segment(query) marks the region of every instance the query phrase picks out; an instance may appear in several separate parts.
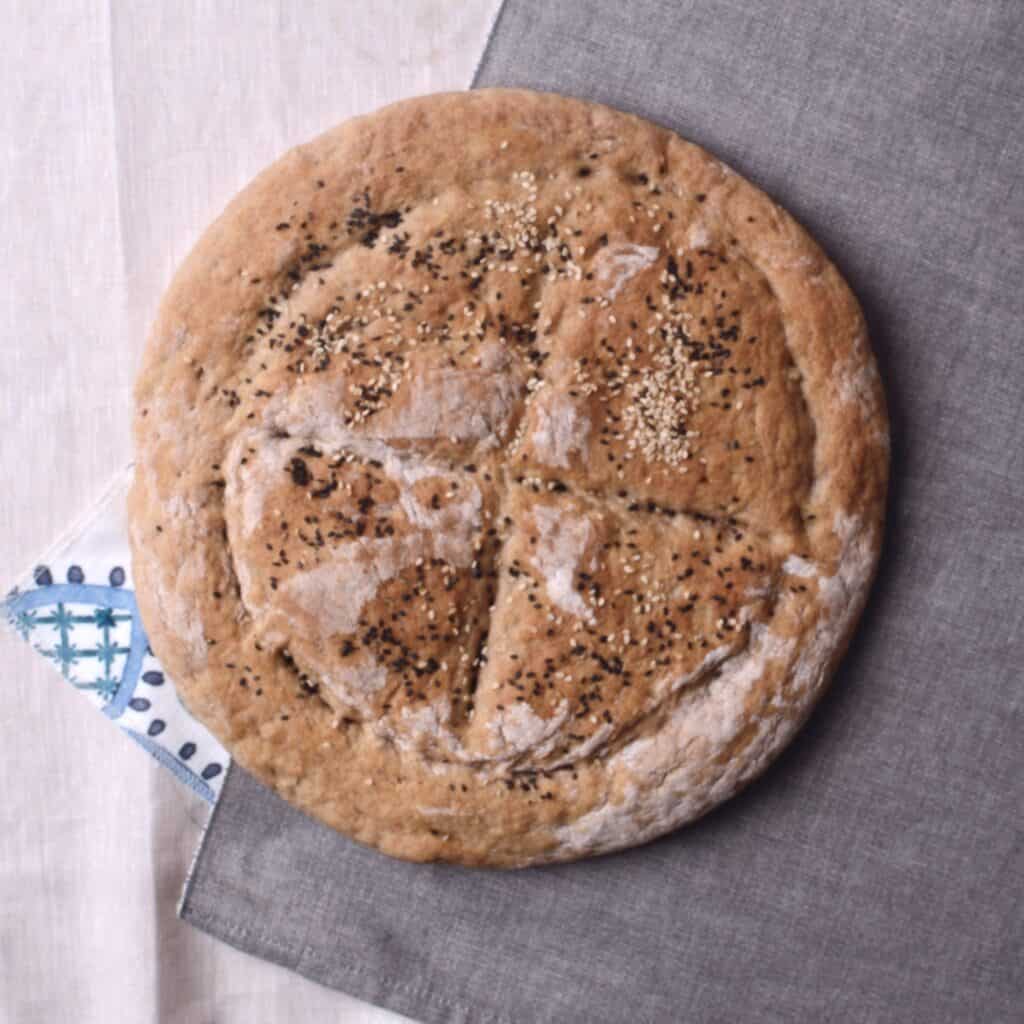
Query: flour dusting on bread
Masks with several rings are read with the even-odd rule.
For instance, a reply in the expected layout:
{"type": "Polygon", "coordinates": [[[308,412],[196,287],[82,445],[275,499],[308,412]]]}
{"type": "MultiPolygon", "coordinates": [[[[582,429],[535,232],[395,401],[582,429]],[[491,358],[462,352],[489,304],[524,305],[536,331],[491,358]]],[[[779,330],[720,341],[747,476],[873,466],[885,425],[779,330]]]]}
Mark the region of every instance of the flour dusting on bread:
{"type": "Polygon", "coordinates": [[[606,292],[607,299],[614,300],[623,287],[638,275],[656,263],[660,254],[660,249],[655,246],[647,246],[630,243],[616,243],[602,250],[597,261],[597,275],[599,279],[610,284],[606,292]]]}
{"type": "Polygon", "coordinates": [[[540,505],[534,508],[533,517],[538,529],[538,540],[533,562],[542,575],[550,599],[558,608],[586,621],[593,621],[595,614],[573,584],[581,566],[593,567],[592,561],[584,561],[593,530],[588,520],[583,518],[576,519],[562,515],[553,507],[540,505]]]}

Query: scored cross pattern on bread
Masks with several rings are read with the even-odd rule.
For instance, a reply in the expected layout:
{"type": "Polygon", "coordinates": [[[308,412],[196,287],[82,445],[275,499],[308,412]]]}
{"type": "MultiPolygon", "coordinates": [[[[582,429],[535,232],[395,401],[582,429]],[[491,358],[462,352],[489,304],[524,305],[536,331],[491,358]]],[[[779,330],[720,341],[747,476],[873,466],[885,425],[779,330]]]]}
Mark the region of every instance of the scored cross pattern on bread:
{"type": "Polygon", "coordinates": [[[417,745],[429,757],[506,761],[512,771],[528,771],[601,749],[685,686],[694,685],[744,645],[750,617],[770,599],[779,578],[777,561],[737,519],[719,520],[622,498],[570,492],[565,483],[523,476],[496,454],[460,467],[441,466],[378,443],[332,451],[305,438],[245,436],[228,468],[227,519],[242,601],[263,647],[280,649],[339,715],[364,719],[382,734],[417,745]]]}

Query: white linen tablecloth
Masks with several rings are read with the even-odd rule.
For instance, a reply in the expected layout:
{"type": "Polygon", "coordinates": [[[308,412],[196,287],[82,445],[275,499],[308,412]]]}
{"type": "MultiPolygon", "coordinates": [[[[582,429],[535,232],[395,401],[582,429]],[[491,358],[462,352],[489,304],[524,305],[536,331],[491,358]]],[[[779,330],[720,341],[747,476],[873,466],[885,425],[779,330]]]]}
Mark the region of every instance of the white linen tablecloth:
{"type": "MultiPolygon", "coordinates": [[[[0,69],[0,264],[0,482],[0,585],[5,585],[44,551],[130,458],[131,383],[146,329],[162,289],[198,234],[242,184],[283,151],[341,120],[411,94],[467,87],[497,7],[497,0],[322,0],[302,5],[268,2],[36,3],[4,1],[0,7],[6,37],[0,69]]],[[[219,944],[176,919],[175,904],[208,808],[94,710],[29,648],[5,631],[0,634],[0,1022],[52,1024],[104,1022],[220,1024],[315,1020],[381,1022],[398,1018],[219,944]]]]}

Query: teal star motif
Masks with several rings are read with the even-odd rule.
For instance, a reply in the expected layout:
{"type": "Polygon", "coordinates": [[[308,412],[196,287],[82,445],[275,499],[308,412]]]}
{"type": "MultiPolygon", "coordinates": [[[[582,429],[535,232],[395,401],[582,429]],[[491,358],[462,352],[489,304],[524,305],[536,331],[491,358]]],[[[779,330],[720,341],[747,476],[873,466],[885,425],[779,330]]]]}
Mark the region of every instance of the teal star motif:
{"type": "Polygon", "coordinates": [[[23,640],[27,641],[31,632],[36,626],[36,613],[34,610],[18,612],[15,616],[13,622],[15,630],[19,633],[23,640]]]}
{"type": "Polygon", "coordinates": [[[65,679],[72,681],[71,669],[82,655],[73,644],[69,643],[65,635],[59,643],[50,649],[39,648],[40,653],[54,661],[58,666],[65,679]]]}
{"type": "Polygon", "coordinates": [[[104,666],[107,675],[109,675],[115,658],[119,655],[128,653],[128,649],[117,645],[116,642],[112,642],[108,637],[106,637],[97,644],[94,655],[104,666]]]}
{"type": "Polygon", "coordinates": [[[113,608],[97,608],[94,613],[94,621],[96,626],[100,628],[113,628],[116,623],[116,619],[113,608]]]}
{"type": "Polygon", "coordinates": [[[63,636],[65,631],[69,632],[73,630],[76,621],[75,617],[69,609],[62,603],[55,606],[50,619],[53,625],[60,630],[63,636]]]}

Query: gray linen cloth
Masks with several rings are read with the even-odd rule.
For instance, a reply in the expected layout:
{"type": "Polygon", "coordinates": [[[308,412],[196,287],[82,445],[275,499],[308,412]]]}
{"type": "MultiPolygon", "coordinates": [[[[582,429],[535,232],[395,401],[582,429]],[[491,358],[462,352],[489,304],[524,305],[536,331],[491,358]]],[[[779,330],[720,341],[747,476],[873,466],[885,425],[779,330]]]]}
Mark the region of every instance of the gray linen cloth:
{"type": "Polygon", "coordinates": [[[1024,658],[1024,282],[1024,8],[1018,2],[822,0],[668,2],[507,0],[479,68],[476,84],[529,86],[598,100],[654,119],[705,145],[775,196],[826,246],[864,304],[891,402],[895,454],[889,528],[875,595],[838,680],[796,743],[759,783],[704,821],[648,847],[595,861],[510,874],[402,864],[360,848],[294,811],[239,770],[231,770],[180,908],[184,919],[237,946],[324,983],[428,1022],[525,1022],[800,1021],[997,1022],[1023,1019],[1022,808],[1024,749],[1020,676],[1024,658]]]}

